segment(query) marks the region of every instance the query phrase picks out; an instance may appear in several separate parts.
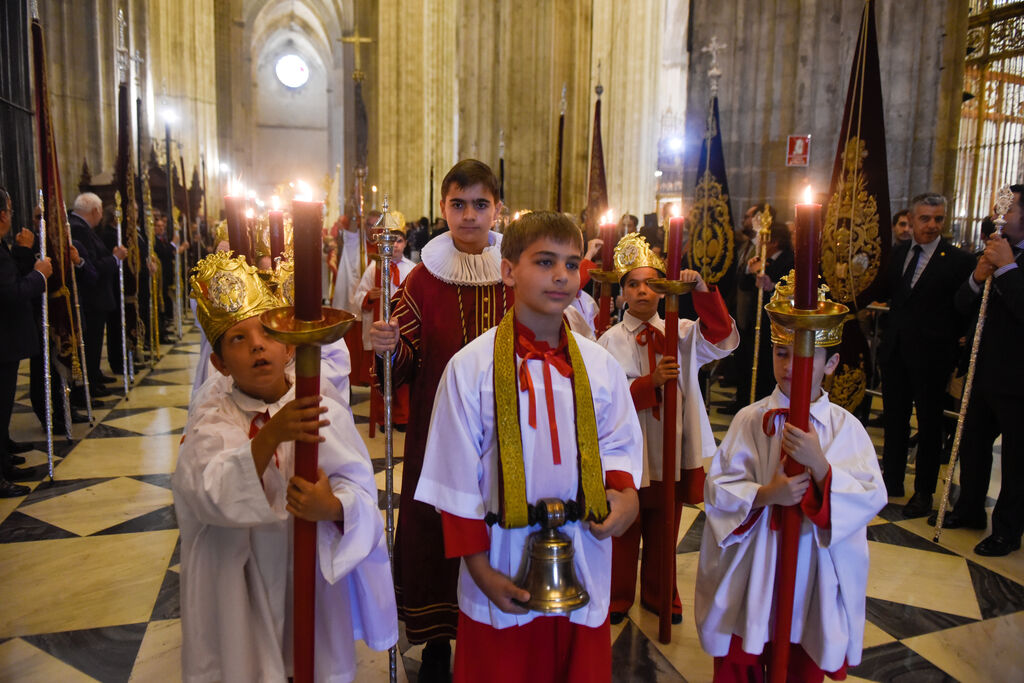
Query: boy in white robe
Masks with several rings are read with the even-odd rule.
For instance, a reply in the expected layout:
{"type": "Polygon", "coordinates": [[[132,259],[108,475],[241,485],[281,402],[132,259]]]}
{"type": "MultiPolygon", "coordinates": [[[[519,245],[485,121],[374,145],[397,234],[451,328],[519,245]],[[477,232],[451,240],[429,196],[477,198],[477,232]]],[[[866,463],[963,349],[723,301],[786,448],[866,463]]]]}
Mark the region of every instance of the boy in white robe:
{"type": "Polygon", "coordinates": [[[577,226],[560,214],[534,211],[511,223],[502,240],[502,280],[515,291],[514,313],[455,354],[445,369],[437,394],[416,499],[441,510],[446,556],[462,558],[458,588],[459,620],[454,681],[530,681],[542,670],[554,680],[609,681],[612,674],[608,614],[612,536],[624,532],[638,512],[635,485],[641,474],[641,434],[623,371],[605,350],[566,328],[562,316],[577,291],[582,237],[577,226]],[[511,506],[533,504],[544,497],[578,502],[584,513],[560,528],[573,542],[575,571],[590,597],[589,603],[565,616],[545,615],[522,606],[531,596],[513,583],[530,533],[539,527],[506,517],[511,506]],[[519,431],[499,445],[498,423],[507,427],[510,419],[519,431]],[[596,449],[580,449],[578,440],[592,429],[596,449]],[[608,498],[610,510],[603,519],[591,513],[608,498]],[[504,471],[510,452],[512,465],[521,464],[518,476],[504,471]],[[509,481],[520,482],[521,489],[509,488],[509,481]]]}
{"type": "MultiPolygon", "coordinates": [[[[622,321],[604,333],[598,342],[617,359],[625,371],[644,437],[645,470],[639,493],[641,511],[637,520],[624,535],[613,540],[611,624],[620,623],[634,602],[637,580],[637,561],[643,539],[640,575],[641,604],[650,611],[658,612],[662,603],[663,531],[667,520],[663,508],[663,392],[679,391],[676,414],[676,470],[672,476],[676,486],[674,520],[677,536],[683,504],[701,503],[704,480],[703,460],[714,455],[715,440],[701,394],[698,373],[701,366],[730,354],[737,347],[740,337],[717,288],[709,288],[695,270],[682,270],[680,279],[697,283],[691,297],[700,320],[678,320],[678,348],[675,358],[663,355],[665,323],[657,311],[662,296],[648,286],[648,280],[665,276],[666,266],[639,233],[627,233],[615,247],[614,262],[627,306],[622,321]]],[[[677,586],[673,586],[672,623],[680,623],[682,618],[677,586]]]]}
{"type": "Polygon", "coordinates": [[[787,680],[822,681],[826,672],[838,679],[845,677],[845,668],[860,663],[865,623],[865,599],[869,565],[866,525],[888,501],[874,447],[862,424],[852,414],[832,403],[820,387],[824,375],[832,373],[840,360],[836,349],[822,347],[840,343],[841,329],[818,334],[813,364],[809,432],[787,423],[792,365],[792,333],[772,325],[775,392],[738,412],[713,460],[705,484],[705,523],[696,586],[695,610],[702,648],[716,658],[715,682],[758,680],[769,659],[774,626],[773,597],[780,536],[775,518],[782,506],[800,504],[802,516],[787,680]],[[785,476],[780,456],[782,448],[808,470],[794,477],[785,476]]]}
{"type": "Polygon", "coordinates": [[[355,639],[363,639],[372,649],[385,650],[397,641],[397,624],[392,583],[372,467],[347,409],[329,396],[297,399],[285,371],[294,349],[267,337],[257,316],[281,304],[243,259],[217,253],[200,262],[191,281],[201,324],[213,346],[211,361],[218,372],[234,380],[228,385],[207,380],[191,408],[172,483],[181,537],[182,673],[184,681],[284,681],[292,674],[292,515],[317,523],[317,555],[315,637],[315,680],[335,683],[356,680],[355,639]],[[294,441],[320,442],[318,481],[313,484],[294,476],[294,441]]]}

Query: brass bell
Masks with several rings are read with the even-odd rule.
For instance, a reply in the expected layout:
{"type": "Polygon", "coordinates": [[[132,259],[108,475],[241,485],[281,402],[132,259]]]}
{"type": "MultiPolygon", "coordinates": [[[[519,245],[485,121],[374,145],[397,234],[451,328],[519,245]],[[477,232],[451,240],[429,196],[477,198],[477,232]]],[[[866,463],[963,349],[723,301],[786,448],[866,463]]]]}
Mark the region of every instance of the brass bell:
{"type": "Polygon", "coordinates": [[[585,606],[589,601],[589,595],[580,583],[574,571],[574,550],[571,539],[556,529],[566,520],[564,503],[558,499],[541,499],[536,506],[542,529],[530,535],[525,548],[525,557],[520,571],[514,583],[530,593],[530,600],[517,604],[530,610],[548,614],[565,614],[585,606]]]}

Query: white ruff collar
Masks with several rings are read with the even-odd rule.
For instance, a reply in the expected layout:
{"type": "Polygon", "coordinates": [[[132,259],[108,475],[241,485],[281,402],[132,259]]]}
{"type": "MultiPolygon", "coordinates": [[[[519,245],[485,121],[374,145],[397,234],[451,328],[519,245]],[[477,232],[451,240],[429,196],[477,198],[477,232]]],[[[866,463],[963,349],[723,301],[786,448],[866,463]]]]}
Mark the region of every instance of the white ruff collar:
{"type": "Polygon", "coordinates": [[[492,231],[489,235],[489,245],[479,254],[471,254],[460,251],[455,247],[450,232],[443,233],[429,241],[421,251],[421,261],[432,275],[449,284],[474,286],[491,285],[501,282],[500,263],[501,263],[500,248],[502,235],[492,231]]]}

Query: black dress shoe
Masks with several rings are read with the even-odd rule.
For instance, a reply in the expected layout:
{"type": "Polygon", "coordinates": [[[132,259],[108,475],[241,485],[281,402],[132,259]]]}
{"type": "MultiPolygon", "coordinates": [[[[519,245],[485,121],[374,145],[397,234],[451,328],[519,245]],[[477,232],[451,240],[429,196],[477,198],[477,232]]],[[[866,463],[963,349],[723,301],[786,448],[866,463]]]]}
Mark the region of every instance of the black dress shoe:
{"type": "Polygon", "coordinates": [[[11,498],[25,496],[30,492],[29,488],[25,486],[15,484],[8,481],[6,479],[0,478],[0,498],[11,498]]]}
{"type": "Polygon", "coordinates": [[[1020,538],[1015,539],[1000,535],[992,534],[983,540],[975,546],[974,551],[977,555],[992,557],[1001,557],[1019,549],[1021,545],[1020,538]]]}
{"type": "Polygon", "coordinates": [[[915,492],[903,508],[903,514],[905,518],[913,518],[925,516],[932,510],[932,495],[927,493],[915,492]]]}
{"type": "Polygon", "coordinates": [[[101,398],[111,396],[113,391],[102,384],[90,384],[90,394],[91,398],[101,398]]]}
{"type": "Polygon", "coordinates": [[[21,465],[26,463],[26,458],[20,455],[10,454],[9,459],[12,465],[21,465]]]}
{"type": "Polygon", "coordinates": [[[83,424],[88,422],[89,420],[88,416],[75,410],[71,410],[71,419],[73,424],[83,424]]]}
{"type": "Polygon", "coordinates": [[[616,625],[620,624],[624,620],[626,616],[626,612],[618,612],[612,611],[609,616],[609,620],[611,625],[616,625]]]}
{"type": "Polygon", "coordinates": [[[115,377],[109,376],[101,373],[97,380],[98,382],[104,384],[118,384],[121,380],[115,377]]]}
{"type": "Polygon", "coordinates": [[[18,442],[8,439],[7,448],[8,453],[15,454],[24,453],[33,450],[34,446],[30,443],[24,443],[18,442]]]}
{"type": "Polygon", "coordinates": [[[3,475],[3,479],[9,482],[24,481],[32,480],[35,478],[33,473],[29,470],[12,466],[4,469],[3,475]]]}
{"type": "MultiPolygon", "coordinates": [[[[943,521],[942,528],[947,529],[956,529],[960,528],[980,530],[985,530],[987,527],[987,519],[984,515],[976,518],[963,516],[959,514],[953,509],[945,514],[943,521]]],[[[927,522],[931,526],[936,526],[937,522],[938,512],[936,511],[929,516],[927,522]]]]}

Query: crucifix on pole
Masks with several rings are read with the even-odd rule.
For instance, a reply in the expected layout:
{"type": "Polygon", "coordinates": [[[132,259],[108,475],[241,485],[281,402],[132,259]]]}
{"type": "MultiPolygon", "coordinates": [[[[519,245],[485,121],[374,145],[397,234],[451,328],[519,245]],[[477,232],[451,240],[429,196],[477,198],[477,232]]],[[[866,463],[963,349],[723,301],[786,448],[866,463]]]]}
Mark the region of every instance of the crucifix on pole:
{"type": "Polygon", "coordinates": [[[351,35],[342,37],[341,42],[346,43],[353,44],[354,60],[354,68],[352,74],[353,81],[360,82],[364,79],[365,75],[361,68],[360,52],[360,46],[363,44],[373,43],[373,38],[360,35],[357,26],[351,35]]]}

